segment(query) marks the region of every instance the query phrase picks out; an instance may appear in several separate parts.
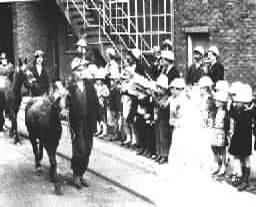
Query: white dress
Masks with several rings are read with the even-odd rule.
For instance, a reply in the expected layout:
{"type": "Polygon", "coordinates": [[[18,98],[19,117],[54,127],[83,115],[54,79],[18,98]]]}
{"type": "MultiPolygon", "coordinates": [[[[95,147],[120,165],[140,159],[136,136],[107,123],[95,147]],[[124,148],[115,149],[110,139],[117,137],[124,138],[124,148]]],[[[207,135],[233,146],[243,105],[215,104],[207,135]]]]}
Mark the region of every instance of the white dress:
{"type": "Polygon", "coordinates": [[[188,92],[189,98],[184,94],[179,97],[177,101],[171,101],[170,105],[170,111],[173,105],[178,104],[179,111],[177,111],[177,118],[176,125],[173,132],[172,142],[172,146],[169,153],[169,157],[167,173],[169,178],[176,175],[186,177],[189,179],[195,176],[202,176],[202,174],[210,177],[211,164],[213,163],[213,159],[210,142],[211,140],[210,135],[207,128],[205,128],[202,113],[202,103],[200,99],[199,91],[195,88],[188,92]]]}

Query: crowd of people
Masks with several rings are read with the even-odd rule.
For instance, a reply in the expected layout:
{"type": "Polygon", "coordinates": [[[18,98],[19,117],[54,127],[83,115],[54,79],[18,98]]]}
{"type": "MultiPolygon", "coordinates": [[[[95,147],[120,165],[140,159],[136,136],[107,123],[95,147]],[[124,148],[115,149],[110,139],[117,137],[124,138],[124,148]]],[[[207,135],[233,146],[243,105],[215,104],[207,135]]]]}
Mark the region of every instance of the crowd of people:
{"type": "Polygon", "coordinates": [[[177,169],[187,167],[205,169],[217,179],[229,178],[230,182],[240,190],[245,190],[249,186],[250,166],[249,160],[253,148],[252,139],[254,131],[255,108],[252,89],[250,85],[238,81],[231,84],[224,80],[224,68],[219,59],[220,54],[217,46],[211,46],[206,52],[202,46],[195,47],[193,51],[193,63],[183,75],[175,66],[175,57],[171,40],[165,40],[160,48],[154,47],[154,59],[149,67],[141,64],[141,54],[139,50],[135,49],[127,51],[122,67],[117,52],[112,48],[107,48],[105,52],[107,59],[107,64],[101,68],[88,67],[88,71],[91,70],[95,80],[95,84],[100,106],[100,118],[97,125],[97,131],[95,135],[99,138],[111,141],[120,141],[121,145],[136,151],[137,155],[144,156],[160,164],[165,164],[177,169]],[[232,166],[232,171],[227,171],[228,165],[232,166]]]}

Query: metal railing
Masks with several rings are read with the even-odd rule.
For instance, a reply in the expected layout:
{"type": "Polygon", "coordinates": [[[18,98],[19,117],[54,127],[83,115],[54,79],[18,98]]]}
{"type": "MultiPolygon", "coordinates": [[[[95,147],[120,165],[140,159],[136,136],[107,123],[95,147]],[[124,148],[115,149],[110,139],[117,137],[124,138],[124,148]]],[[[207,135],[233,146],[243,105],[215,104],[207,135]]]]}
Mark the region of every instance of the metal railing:
{"type": "MultiPolygon", "coordinates": [[[[106,10],[104,9],[110,9],[106,3],[105,4],[105,0],[100,2],[104,5],[102,9],[94,0],[57,0],[57,2],[60,6],[60,4],[64,5],[65,13],[70,23],[72,23],[71,13],[70,10],[71,8],[75,8],[77,12],[80,16],[82,20],[83,27],[84,29],[87,27],[97,26],[99,31],[98,32],[98,43],[101,47],[103,42],[102,39],[102,31],[107,40],[116,51],[122,60],[124,60],[124,49],[128,50],[132,48],[138,48],[136,43],[134,39],[133,39],[128,35],[129,39],[129,43],[130,41],[134,47],[129,47],[125,41],[121,36],[122,35],[115,35],[118,39],[119,43],[125,48],[119,47],[118,47],[116,43],[112,40],[111,33],[109,34],[106,30],[106,26],[108,26],[113,31],[117,34],[118,34],[118,30],[117,29],[113,24],[110,18],[106,15],[106,10]],[[89,23],[86,17],[86,13],[89,9],[97,11],[98,19],[98,25],[93,25],[89,23]],[[88,3],[91,3],[93,7],[88,7],[88,3]]],[[[149,49],[150,47],[149,46],[143,38],[139,39],[141,40],[140,44],[142,47],[142,41],[144,45],[146,45],[149,49]]],[[[141,56],[141,60],[143,60],[149,67],[149,63],[143,54],[141,56]]],[[[124,25],[121,25],[123,30],[128,34],[127,28],[124,27],[124,25]]],[[[122,10],[122,14],[127,15],[124,10],[123,12],[122,10]]],[[[135,24],[131,25],[135,28],[135,24]]]]}
{"type": "MultiPolygon", "coordinates": [[[[146,46],[147,49],[151,50],[151,48],[147,42],[143,37],[141,33],[138,33],[139,38],[140,36],[140,41],[139,45],[141,46],[141,51],[144,45],[145,46],[146,46]]],[[[122,16],[126,17],[125,16],[129,17],[128,16],[128,14],[124,11],[125,10],[121,8],[117,8],[120,12],[121,10],[122,16]]],[[[129,21],[129,23],[133,30],[135,31],[137,30],[136,25],[132,22],[134,21],[129,21]]],[[[111,8],[106,4],[104,5],[106,6],[105,9],[107,9],[109,11],[111,8]]],[[[128,32],[127,28],[125,32],[128,32]]],[[[128,33],[129,36],[132,34],[128,33]]],[[[136,46],[136,43],[135,44],[136,46]]]]}
{"type": "MultiPolygon", "coordinates": [[[[106,26],[106,25],[108,26],[117,34],[118,32],[117,28],[114,26],[111,20],[106,14],[106,8],[109,9],[109,8],[105,2],[105,1],[100,2],[103,4],[103,8],[100,8],[95,1],[96,0],[90,0],[90,3],[92,3],[94,8],[97,10],[99,17],[99,19],[102,19],[104,23],[101,25],[100,26],[101,29],[102,27],[105,35],[109,33],[105,31],[107,30],[103,27],[103,25],[106,26]]],[[[118,38],[120,42],[127,50],[131,49],[126,43],[122,37],[121,36],[121,35],[116,35],[118,38]]],[[[141,56],[141,60],[148,66],[150,66],[150,64],[143,54],[141,56]]],[[[135,47],[136,49],[137,47],[136,42],[128,35],[128,36],[129,39],[135,47]]],[[[124,28],[127,33],[128,34],[127,28],[124,28]]],[[[122,54],[122,51],[121,52],[122,54]]]]}
{"type": "Polygon", "coordinates": [[[84,28],[89,25],[89,23],[86,18],[86,12],[85,7],[86,9],[86,5],[85,1],[81,0],[82,1],[72,0],[66,0],[66,11],[69,18],[70,20],[70,4],[74,6],[74,7],[80,15],[83,21],[83,28],[84,28]],[[82,4],[82,9],[81,6],[80,8],[78,3],[82,4]]]}

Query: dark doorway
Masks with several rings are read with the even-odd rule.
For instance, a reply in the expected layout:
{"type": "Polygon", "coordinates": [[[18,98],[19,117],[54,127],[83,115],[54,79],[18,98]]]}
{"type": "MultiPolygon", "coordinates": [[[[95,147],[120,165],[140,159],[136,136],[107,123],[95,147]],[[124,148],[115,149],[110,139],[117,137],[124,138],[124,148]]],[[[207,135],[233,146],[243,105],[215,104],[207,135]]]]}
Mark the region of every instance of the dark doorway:
{"type": "Polygon", "coordinates": [[[1,29],[0,36],[0,52],[5,52],[7,55],[9,60],[12,62],[14,61],[13,46],[13,38],[12,19],[12,9],[11,4],[1,3],[0,4],[0,25],[1,29]]]}

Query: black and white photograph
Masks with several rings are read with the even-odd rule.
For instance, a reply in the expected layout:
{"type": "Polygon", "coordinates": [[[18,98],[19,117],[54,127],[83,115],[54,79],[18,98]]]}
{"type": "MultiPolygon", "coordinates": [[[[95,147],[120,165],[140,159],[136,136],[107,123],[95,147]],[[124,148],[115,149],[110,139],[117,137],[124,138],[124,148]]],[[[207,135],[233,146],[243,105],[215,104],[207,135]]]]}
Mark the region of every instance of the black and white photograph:
{"type": "Polygon", "coordinates": [[[200,207],[255,206],[256,200],[256,0],[0,0],[0,202],[0,207],[169,207],[195,206],[200,207]]]}

